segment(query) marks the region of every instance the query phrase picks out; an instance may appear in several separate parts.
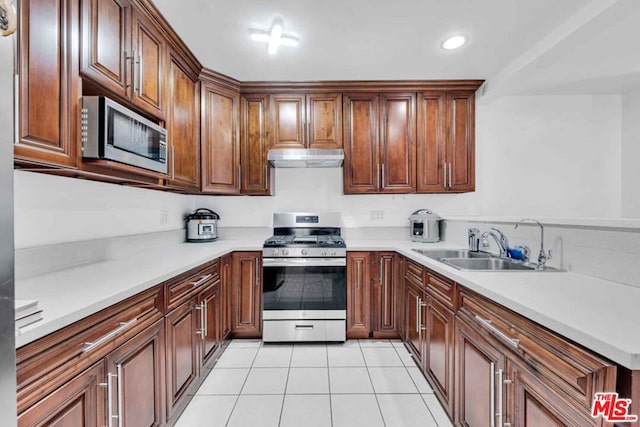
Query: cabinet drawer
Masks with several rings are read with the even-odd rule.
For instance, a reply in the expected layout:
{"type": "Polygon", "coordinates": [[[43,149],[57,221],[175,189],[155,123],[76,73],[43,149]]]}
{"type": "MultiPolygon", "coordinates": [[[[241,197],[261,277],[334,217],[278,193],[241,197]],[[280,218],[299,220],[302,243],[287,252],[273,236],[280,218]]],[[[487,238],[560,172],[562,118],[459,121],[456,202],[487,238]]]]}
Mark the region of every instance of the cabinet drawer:
{"type": "Polygon", "coordinates": [[[466,289],[460,289],[458,298],[460,310],[457,315],[465,317],[479,329],[502,344],[504,348],[514,353],[562,396],[569,396],[588,410],[591,405],[595,392],[615,391],[616,367],[613,363],[527,319],[466,289]]]}
{"type": "Polygon", "coordinates": [[[436,274],[427,269],[426,289],[429,294],[451,310],[455,310],[454,305],[456,301],[455,297],[456,287],[455,283],[452,281],[436,274]]]}
{"type": "Polygon", "coordinates": [[[156,286],[38,340],[19,348],[16,352],[18,414],[23,411],[46,395],[53,391],[103,357],[112,350],[163,317],[164,307],[163,286],[156,286]]]}
{"type": "Polygon", "coordinates": [[[204,289],[207,285],[220,280],[218,258],[180,275],[166,282],[167,312],[171,311],[182,304],[194,295],[204,289]]]}
{"type": "Polygon", "coordinates": [[[408,259],[407,259],[405,271],[405,278],[410,279],[413,283],[418,284],[422,287],[424,287],[424,267],[408,259]]]}

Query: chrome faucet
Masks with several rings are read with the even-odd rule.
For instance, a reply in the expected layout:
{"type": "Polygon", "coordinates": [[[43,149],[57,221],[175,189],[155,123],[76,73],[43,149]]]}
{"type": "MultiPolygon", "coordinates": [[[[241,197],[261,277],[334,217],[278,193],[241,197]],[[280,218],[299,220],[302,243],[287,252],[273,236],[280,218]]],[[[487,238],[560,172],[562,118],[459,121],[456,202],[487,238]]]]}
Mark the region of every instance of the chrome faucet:
{"type": "Polygon", "coordinates": [[[507,237],[503,232],[496,228],[491,228],[491,230],[483,232],[482,235],[483,241],[487,239],[490,235],[495,240],[498,246],[500,253],[500,257],[507,257],[509,244],[507,237]]]}
{"type": "Polygon", "coordinates": [[[544,226],[538,221],[534,219],[530,218],[524,218],[514,225],[516,230],[520,224],[527,221],[536,223],[540,228],[540,251],[538,257],[538,269],[544,269],[546,262],[552,257],[551,250],[545,252],[544,245],[544,226]]]}

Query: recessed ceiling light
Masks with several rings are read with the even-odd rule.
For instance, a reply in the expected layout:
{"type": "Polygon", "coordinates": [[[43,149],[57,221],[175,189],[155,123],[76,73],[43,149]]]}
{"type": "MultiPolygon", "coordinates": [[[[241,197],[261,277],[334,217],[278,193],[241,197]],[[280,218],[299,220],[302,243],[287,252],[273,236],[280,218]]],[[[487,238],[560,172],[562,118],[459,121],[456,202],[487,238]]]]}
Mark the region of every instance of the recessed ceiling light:
{"type": "Polygon", "coordinates": [[[451,50],[456,49],[460,47],[466,43],[467,39],[467,37],[462,35],[455,35],[447,38],[442,42],[441,47],[446,50],[451,50]]]}
{"type": "Polygon", "coordinates": [[[297,46],[299,42],[298,38],[289,34],[285,34],[281,17],[275,17],[270,29],[269,31],[254,30],[250,30],[251,35],[250,36],[252,41],[265,42],[268,44],[268,53],[274,55],[277,51],[279,47],[283,45],[292,47],[297,46]]]}

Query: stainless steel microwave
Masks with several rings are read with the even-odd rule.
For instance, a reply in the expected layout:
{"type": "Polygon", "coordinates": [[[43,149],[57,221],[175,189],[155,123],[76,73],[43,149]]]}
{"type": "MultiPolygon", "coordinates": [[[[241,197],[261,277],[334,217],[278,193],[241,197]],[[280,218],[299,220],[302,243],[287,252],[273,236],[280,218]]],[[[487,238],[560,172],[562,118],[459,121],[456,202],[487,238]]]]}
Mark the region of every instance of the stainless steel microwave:
{"type": "Polygon", "coordinates": [[[82,100],[82,149],[84,158],[109,160],[167,174],[167,131],[160,126],[104,96],[84,96],[82,100]]]}

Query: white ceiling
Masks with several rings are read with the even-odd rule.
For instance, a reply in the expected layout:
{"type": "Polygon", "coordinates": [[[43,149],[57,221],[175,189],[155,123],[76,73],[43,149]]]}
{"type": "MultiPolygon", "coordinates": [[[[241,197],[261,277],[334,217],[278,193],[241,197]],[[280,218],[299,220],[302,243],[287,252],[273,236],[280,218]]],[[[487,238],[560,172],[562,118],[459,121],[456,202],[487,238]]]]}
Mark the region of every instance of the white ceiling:
{"type": "Polygon", "coordinates": [[[497,94],[562,93],[618,93],[640,86],[640,53],[635,43],[640,39],[640,1],[634,0],[314,0],[153,0],[157,7],[205,66],[242,81],[262,81],[456,79],[486,79],[488,88],[497,94]],[[249,28],[268,28],[276,14],[282,17],[286,31],[300,37],[299,47],[281,47],[276,56],[267,55],[266,44],[250,41],[249,28]],[[445,35],[461,32],[469,36],[469,43],[457,51],[445,52],[439,46],[445,35]],[[617,47],[611,47],[611,42],[622,35],[627,41],[617,47]]]}

